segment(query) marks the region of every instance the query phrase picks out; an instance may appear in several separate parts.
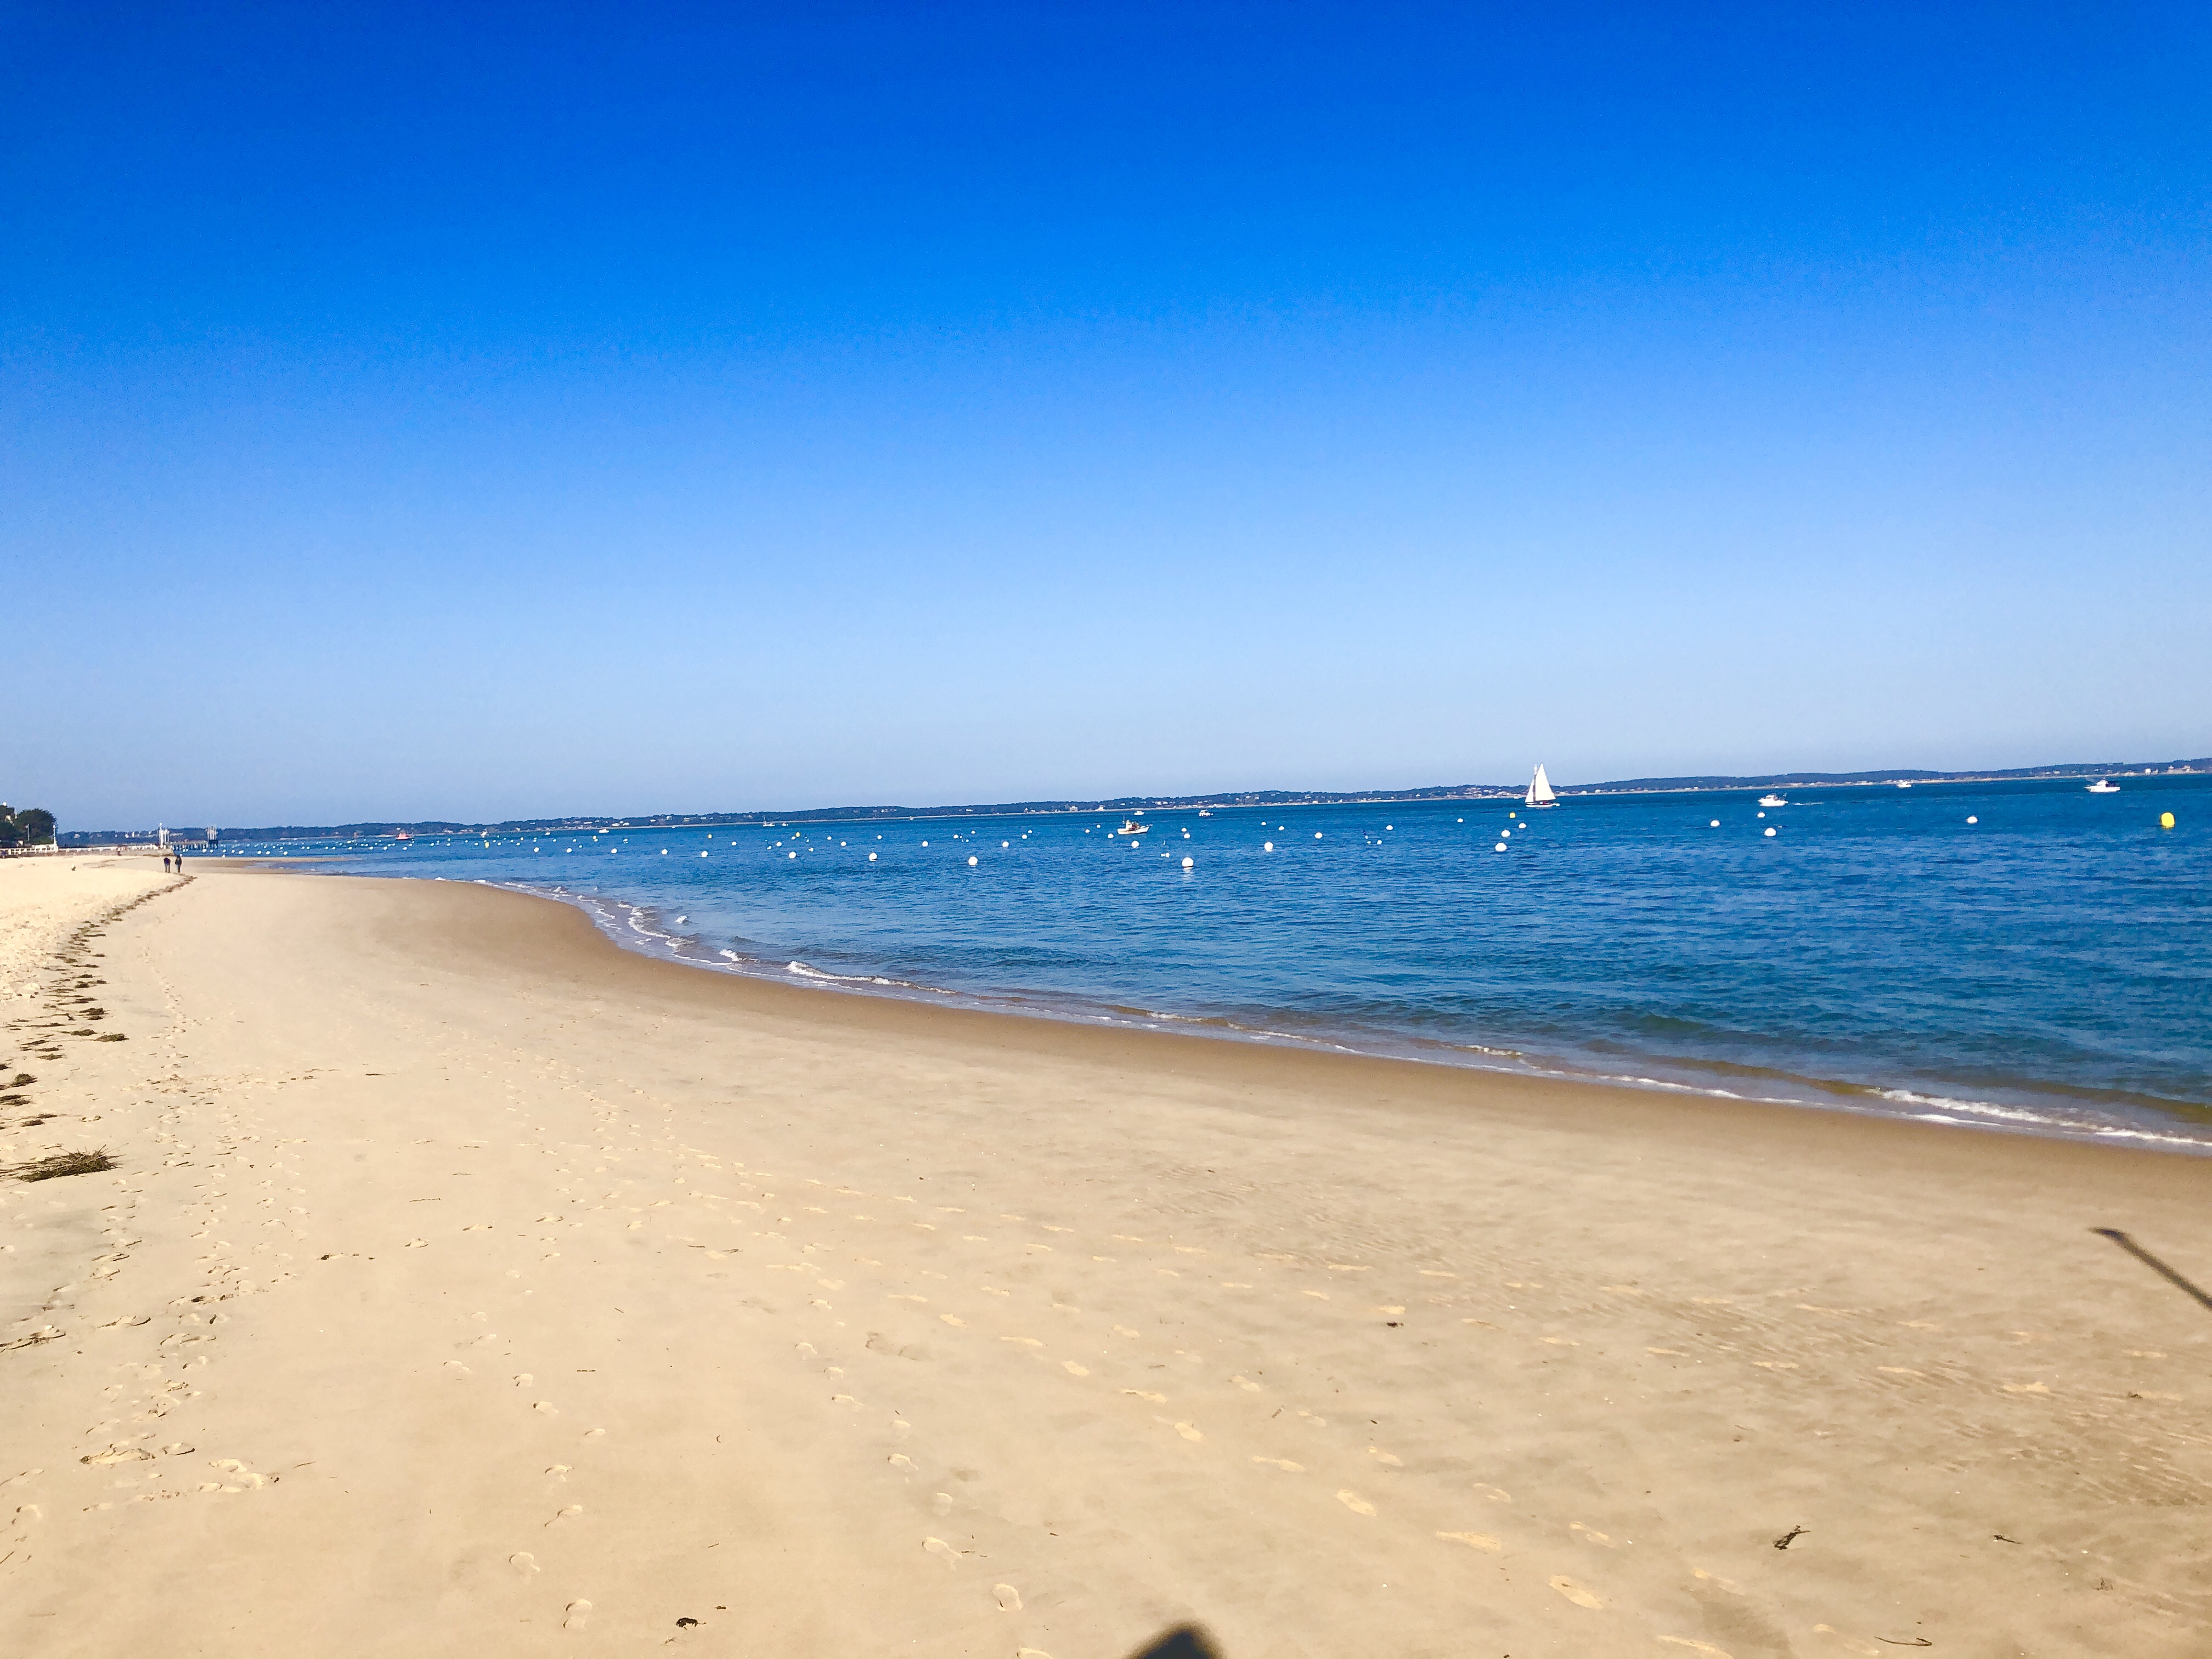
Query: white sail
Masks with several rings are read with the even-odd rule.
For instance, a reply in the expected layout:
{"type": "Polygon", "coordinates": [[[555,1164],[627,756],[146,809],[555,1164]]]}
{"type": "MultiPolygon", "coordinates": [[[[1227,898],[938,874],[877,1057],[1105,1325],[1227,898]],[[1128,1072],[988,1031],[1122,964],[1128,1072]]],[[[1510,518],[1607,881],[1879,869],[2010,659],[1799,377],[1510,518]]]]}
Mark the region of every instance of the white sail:
{"type": "Polygon", "coordinates": [[[1555,793],[1548,781],[1544,767],[1540,763],[1535,769],[1523,803],[1529,806],[1549,805],[1555,801],[1555,793]]]}

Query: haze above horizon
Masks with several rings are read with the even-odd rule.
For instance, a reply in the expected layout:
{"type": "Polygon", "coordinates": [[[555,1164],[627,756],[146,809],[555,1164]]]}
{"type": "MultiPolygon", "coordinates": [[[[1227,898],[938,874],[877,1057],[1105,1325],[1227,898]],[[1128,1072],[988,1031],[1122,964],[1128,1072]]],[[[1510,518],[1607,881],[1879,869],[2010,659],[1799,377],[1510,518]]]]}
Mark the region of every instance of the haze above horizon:
{"type": "Polygon", "coordinates": [[[1708,9],[1276,6],[952,6],[935,8],[213,8],[9,14],[0,120],[0,533],[16,694],[0,741],[0,798],[93,823],[325,823],[850,801],[1095,799],[1407,777],[1588,778],[2042,765],[2070,755],[2201,755],[2212,702],[2209,24],[2182,7],[1708,9]]]}

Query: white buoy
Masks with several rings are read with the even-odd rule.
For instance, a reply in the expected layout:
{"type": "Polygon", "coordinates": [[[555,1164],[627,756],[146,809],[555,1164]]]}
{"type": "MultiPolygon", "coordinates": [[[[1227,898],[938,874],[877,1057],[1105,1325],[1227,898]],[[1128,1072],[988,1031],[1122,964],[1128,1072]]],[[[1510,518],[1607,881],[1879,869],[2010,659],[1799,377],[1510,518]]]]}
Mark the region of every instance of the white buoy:
{"type": "Polygon", "coordinates": [[[921,844],[924,848],[931,845],[927,840],[924,840],[921,844]]]}
{"type": "Polygon", "coordinates": [[[875,853],[872,852],[868,855],[868,861],[877,861],[878,856],[875,853]]]}
{"type": "Polygon", "coordinates": [[[1757,813],[1756,817],[1763,819],[1766,814],[1762,811],[1757,813]]]}
{"type": "Polygon", "coordinates": [[[796,856],[795,851],[787,853],[787,859],[795,860],[796,856]]]}
{"type": "Polygon", "coordinates": [[[1186,856],[1182,860],[1182,867],[1187,870],[1194,867],[1194,860],[1189,856],[1186,856]]]}
{"type": "Polygon", "coordinates": [[[1386,830],[1394,830],[1395,825],[1386,823],[1386,830]]]}
{"type": "Polygon", "coordinates": [[[1010,848],[1010,842],[1006,841],[1002,841],[1002,848],[1010,848]]]}
{"type": "Polygon", "coordinates": [[[1494,852],[1503,854],[1508,850],[1506,842],[1501,839],[1494,847],[1494,852]]]}
{"type": "Polygon", "coordinates": [[[1764,835],[1768,837],[1773,837],[1777,833],[1776,830],[1772,827],[1769,827],[1764,831],[1764,835]]]}
{"type": "Polygon", "coordinates": [[[1978,820],[1977,816],[1969,816],[1966,820],[1967,824],[1972,825],[1978,824],[1978,820]]]}
{"type": "Polygon", "coordinates": [[[978,862],[977,859],[971,854],[967,860],[968,864],[970,867],[975,867],[978,862]]]}
{"type": "Polygon", "coordinates": [[[702,859],[707,857],[708,855],[707,852],[702,851],[699,855],[702,859]]]}
{"type": "Polygon", "coordinates": [[[669,849],[664,848],[661,851],[661,855],[665,856],[669,855],[669,849]]]}
{"type": "Polygon", "coordinates": [[[1314,838],[1318,839],[1323,838],[1322,832],[1315,832],[1314,838]]]}
{"type": "Polygon", "coordinates": [[[1272,853],[1275,848],[1273,841],[1263,842],[1263,850],[1272,853]]]}
{"type": "Polygon", "coordinates": [[[1720,821],[1717,819],[1711,821],[1710,827],[1717,828],[1720,826],[1720,821]]]}

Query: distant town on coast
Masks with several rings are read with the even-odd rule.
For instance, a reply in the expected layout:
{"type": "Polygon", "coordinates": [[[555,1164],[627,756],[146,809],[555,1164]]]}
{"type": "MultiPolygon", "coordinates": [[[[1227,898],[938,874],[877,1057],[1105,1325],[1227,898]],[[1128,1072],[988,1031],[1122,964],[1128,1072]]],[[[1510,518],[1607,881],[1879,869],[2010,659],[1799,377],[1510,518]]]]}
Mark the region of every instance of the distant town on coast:
{"type": "MultiPolygon", "coordinates": [[[[485,823],[445,821],[355,823],[347,824],[64,830],[55,837],[62,848],[165,841],[186,845],[298,840],[404,838],[459,834],[576,832],[627,828],[702,827],[1142,811],[1399,803],[1433,800],[1519,799],[1526,784],[1468,784],[1349,792],[1265,790],[1178,796],[1124,796],[1112,799],[934,805],[852,805],[804,810],[615,816],[573,816],[485,823]]],[[[2145,776],[2212,772],[2212,757],[2185,760],[2065,763],[2032,768],[1954,772],[1898,769],[1844,773],[1796,772],[1755,775],[1711,775],[1632,779],[1554,787],[1559,797],[1778,787],[1805,788],[1910,783],[1996,781],[2056,778],[2145,776]]]]}

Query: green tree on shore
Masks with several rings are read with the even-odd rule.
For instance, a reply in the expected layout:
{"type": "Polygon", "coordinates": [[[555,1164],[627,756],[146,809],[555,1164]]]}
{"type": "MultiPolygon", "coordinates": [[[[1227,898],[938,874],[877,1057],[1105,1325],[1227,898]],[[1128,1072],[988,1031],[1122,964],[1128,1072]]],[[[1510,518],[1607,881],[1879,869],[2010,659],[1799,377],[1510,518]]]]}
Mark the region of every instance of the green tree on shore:
{"type": "Polygon", "coordinates": [[[17,811],[0,803],[0,849],[51,844],[55,841],[55,819],[51,812],[40,808],[28,808],[17,811]]]}

